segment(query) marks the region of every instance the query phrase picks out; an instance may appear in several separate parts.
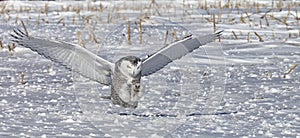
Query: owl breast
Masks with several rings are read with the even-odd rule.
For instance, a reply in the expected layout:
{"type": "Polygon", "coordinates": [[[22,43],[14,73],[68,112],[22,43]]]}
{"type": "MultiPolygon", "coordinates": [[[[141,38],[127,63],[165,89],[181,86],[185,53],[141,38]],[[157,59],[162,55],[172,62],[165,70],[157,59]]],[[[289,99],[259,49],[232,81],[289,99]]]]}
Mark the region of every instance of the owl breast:
{"type": "Polygon", "coordinates": [[[130,81],[122,80],[122,78],[120,78],[117,80],[113,79],[113,83],[111,93],[111,97],[113,104],[119,105],[126,108],[136,108],[138,104],[138,100],[141,98],[142,94],[140,82],[136,80],[132,80],[132,78],[128,79],[132,81],[130,81]],[[115,84],[114,82],[115,80],[115,84]]]}
{"type": "MultiPolygon", "coordinates": [[[[129,75],[130,71],[123,71],[126,70],[127,65],[123,66],[123,69],[122,66],[122,60],[120,60],[120,61],[116,63],[115,69],[112,80],[111,91],[111,99],[113,103],[114,104],[119,105],[126,108],[136,108],[138,104],[138,100],[142,97],[141,85],[140,80],[141,82],[141,71],[137,72],[133,71],[133,73],[129,75]]],[[[136,66],[132,66],[132,68],[134,67],[136,66]]]]}

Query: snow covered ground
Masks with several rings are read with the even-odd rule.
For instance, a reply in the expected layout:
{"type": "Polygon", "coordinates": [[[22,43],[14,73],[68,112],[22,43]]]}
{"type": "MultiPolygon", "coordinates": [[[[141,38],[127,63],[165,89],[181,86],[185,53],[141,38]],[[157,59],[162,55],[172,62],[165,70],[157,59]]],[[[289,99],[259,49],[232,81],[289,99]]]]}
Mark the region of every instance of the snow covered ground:
{"type": "Polygon", "coordinates": [[[142,137],[280,137],[300,137],[300,67],[296,66],[300,63],[300,26],[299,19],[300,3],[296,1],[266,0],[262,1],[216,1],[156,1],[86,1],[42,2],[10,1],[0,2],[0,39],[4,46],[0,50],[0,137],[119,137],[123,136],[142,137]],[[155,74],[143,78],[144,93],[137,109],[125,109],[112,105],[110,101],[100,97],[110,95],[110,88],[86,79],[75,73],[21,46],[17,46],[13,51],[9,50],[8,45],[12,46],[9,35],[15,27],[23,29],[20,19],[23,21],[30,35],[34,36],[61,40],[81,45],[99,55],[113,62],[126,55],[133,55],[145,57],[165,45],[190,34],[198,36],[214,32],[214,21],[218,30],[225,30],[221,39],[202,47],[190,54],[170,64],[155,74]],[[131,36],[129,45],[128,38],[128,24],[130,24],[131,36]],[[143,28],[142,40],[140,36],[140,20],[143,28]],[[25,84],[21,84],[22,73],[23,71],[25,84]]]}

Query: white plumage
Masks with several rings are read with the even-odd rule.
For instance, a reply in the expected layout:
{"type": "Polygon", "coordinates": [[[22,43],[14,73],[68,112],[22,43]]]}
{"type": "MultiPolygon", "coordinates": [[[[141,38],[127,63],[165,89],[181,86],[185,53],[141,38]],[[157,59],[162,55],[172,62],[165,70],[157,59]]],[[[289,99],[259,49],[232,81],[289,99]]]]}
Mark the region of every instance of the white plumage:
{"type": "Polygon", "coordinates": [[[141,86],[141,77],[149,75],[156,72],[161,69],[169,63],[189,53],[203,45],[212,42],[221,35],[222,31],[216,33],[198,37],[193,37],[191,36],[166,46],[143,60],[134,56],[123,57],[114,64],[102,58],[78,45],[70,44],[65,42],[43,39],[26,35],[26,34],[19,30],[14,30],[14,34],[10,35],[15,39],[11,40],[25,47],[26,47],[51,60],[65,66],[69,69],[77,72],[90,79],[105,85],[111,85],[111,99],[113,103],[125,107],[136,108],[138,104],[138,101],[142,95],[141,86]]]}

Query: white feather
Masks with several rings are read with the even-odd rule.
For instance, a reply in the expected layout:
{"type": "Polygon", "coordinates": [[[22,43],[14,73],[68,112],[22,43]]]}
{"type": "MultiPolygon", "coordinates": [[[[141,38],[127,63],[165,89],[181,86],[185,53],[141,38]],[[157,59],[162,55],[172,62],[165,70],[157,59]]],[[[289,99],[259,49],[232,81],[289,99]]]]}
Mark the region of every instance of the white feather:
{"type": "Polygon", "coordinates": [[[156,72],[161,69],[168,64],[173,61],[180,58],[196,49],[197,49],[201,46],[211,42],[215,41],[215,39],[221,35],[222,31],[216,33],[203,36],[195,37],[189,37],[171,44],[166,46],[158,51],[151,55],[146,59],[143,62],[142,76],[146,76],[156,72]]]}
{"type": "Polygon", "coordinates": [[[90,79],[106,85],[111,85],[111,74],[115,65],[109,62],[110,61],[105,60],[91,52],[82,47],[78,45],[71,44],[64,42],[45,39],[35,37],[27,36],[23,32],[19,31],[19,32],[15,30],[15,35],[11,35],[16,39],[12,41],[14,41],[21,45],[30,49],[45,57],[61,64],[74,71],[78,72],[84,76],[90,79]]]}

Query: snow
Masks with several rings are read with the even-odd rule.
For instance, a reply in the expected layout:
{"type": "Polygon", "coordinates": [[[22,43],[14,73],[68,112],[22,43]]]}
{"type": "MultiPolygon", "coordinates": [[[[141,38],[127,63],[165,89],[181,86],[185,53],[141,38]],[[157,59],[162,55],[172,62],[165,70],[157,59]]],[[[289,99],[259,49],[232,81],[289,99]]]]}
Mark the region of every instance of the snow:
{"type": "Polygon", "coordinates": [[[300,137],[300,108],[300,66],[294,68],[289,74],[285,75],[294,66],[300,62],[299,44],[300,46],[299,2],[295,1],[278,1],[267,0],[259,1],[207,1],[208,10],[200,9],[205,5],[205,1],[156,1],[156,5],[150,1],[48,1],[39,2],[21,1],[6,1],[0,3],[0,39],[5,46],[0,51],[0,137],[154,137],[300,137]],[[176,40],[172,33],[176,32],[177,38],[183,38],[189,34],[202,35],[213,32],[212,14],[216,14],[217,30],[225,30],[220,42],[216,41],[200,48],[192,53],[170,64],[163,69],[152,75],[143,78],[143,95],[137,109],[126,109],[114,105],[108,100],[100,97],[110,95],[110,88],[89,80],[21,46],[16,47],[12,55],[6,46],[12,44],[9,35],[15,27],[24,29],[16,18],[23,20],[30,35],[64,41],[77,44],[83,42],[85,47],[100,56],[112,62],[126,55],[132,55],[146,57],[163,46],[176,40]],[[142,45],[140,41],[139,20],[146,15],[150,17],[143,24],[143,32],[142,45]],[[128,44],[128,20],[131,24],[131,44],[128,44]],[[25,84],[21,85],[21,75],[23,71],[25,84]],[[262,38],[264,42],[260,42],[255,32],[262,38]],[[283,4],[282,10],[278,8],[280,2],[283,4]],[[261,7],[253,7],[254,2],[261,7]],[[166,30],[169,31],[166,39],[166,30]],[[80,13],[75,13],[78,8],[80,13]],[[224,6],[220,10],[219,5],[224,6]],[[237,40],[233,34],[237,34],[237,40]],[[81,38],[77,37],[81,32],[81,38]]]}

